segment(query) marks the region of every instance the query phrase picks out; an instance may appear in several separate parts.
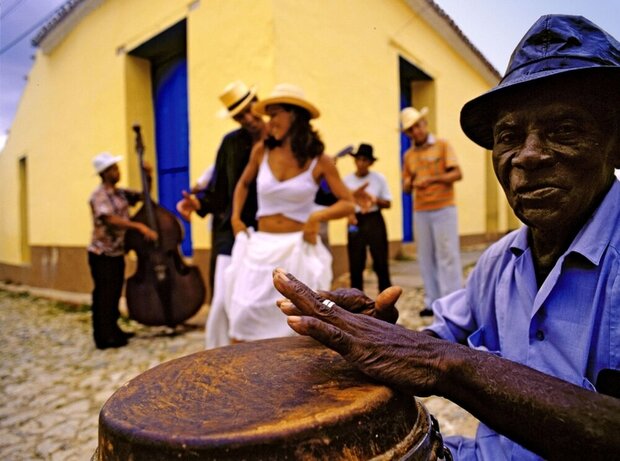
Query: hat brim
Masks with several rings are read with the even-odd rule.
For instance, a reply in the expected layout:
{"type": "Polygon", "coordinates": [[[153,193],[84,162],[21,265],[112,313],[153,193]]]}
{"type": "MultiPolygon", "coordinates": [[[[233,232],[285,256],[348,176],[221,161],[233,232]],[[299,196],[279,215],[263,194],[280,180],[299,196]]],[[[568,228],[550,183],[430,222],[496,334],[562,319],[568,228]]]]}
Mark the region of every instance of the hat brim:
{"type": "Polygon", "coordinates": [[[423,107],[419,112],[417,117],[409,121],[408,120],[407,127],[403,125],[401,131],[405,131],[412,127],[412,126],[420,121],[420,120],[428,115],[429,109],[428,107],[423,107]]]}
{"type": "Polygon", "coordinates": [[[359,158],[363,158],[368,160],[372,162],[374,162],[378,160],[378,158],[374,157],[375,156],[369,157],[368,156],[356,153],[350,153],[349,155],[356,159],[359,158]]]}
{"type": "Polygon", "coordinates": [[[267,115],[266,111],[266,107],[270,105],[281,104],[288,104],[300,107],[308,111],[312,119],[318,118],[320,114],[319,110],[312,104],[305,100],[293,97],[294,96],[279,96],[275,97],[272,97],[258,101],[253,107],[252,111],[258,115],[267,115]]]}
{"type": "MultiPolygon", "coordinates": [[[[502,85],[502,83],[486,93],[466,103],[463,107],[460,114],[460,122],[462,130],[472,141],[488,150],[493,150],[493,126],[500,112],[507,101],[513,100],[516,94],[522,95],[525,90],[533,94],[541,83],[546,83],[556,79],[560,80],[566,77],[577,77],[583,80],[584,88],[589,88],[597,91],[601,90],[599,82],[610,82],[605,84],[609,86],[614,79],[620,78],[620,67],[610,66],[565,69],[540,72],[525,78],[502,85]]],[[[616,86],[613,91],[618,99],[618,87],[616,86]]]]}
{"type": "Polygon", "coordinates": [[[105,166],[97,170],[94,174],[95,176],[99,175],[112,166],[119,163],[123,158],[123,156],[115,156],[105,166]]]}
{"type": "Polygon", "coordinates": [[[251,86],[246,97],[244,97],[242,101],[231,110],[225,107],[221,109],[216,112],[216,116],[223,119],[229,117],[233,117],[240,112],[246,108],[247,106],[257,94],[257,86],[251,86]]]}

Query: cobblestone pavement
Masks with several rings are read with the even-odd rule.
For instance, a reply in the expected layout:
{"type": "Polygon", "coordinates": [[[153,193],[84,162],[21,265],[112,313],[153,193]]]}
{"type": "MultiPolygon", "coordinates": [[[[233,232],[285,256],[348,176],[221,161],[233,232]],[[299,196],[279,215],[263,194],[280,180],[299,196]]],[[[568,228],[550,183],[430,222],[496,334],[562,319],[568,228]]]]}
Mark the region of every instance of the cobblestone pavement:
{"type": "MultiPolygon", "coordinates": [[[[2,365],[0,369],[0,460],[89,460],[97,446],[98,416],[102,405],[124,383],[150,368],[163,362],[202,350],[204,346],[203,317],[195,322],[196,326],[185,326],[174,331],[164,327],[146,327],[132,321],[123,320],[123,329],[137,333],[128,346],[118,349],[98,350],[94,347],[91,335],[90,312],[88,304],[76,305],[34,296],[5,286],[0,292],[0,320],[3,332],[0,338],[2,365]]],[[[421,399],[429,411],[438,418],[443,435],[456,434],[473,435],[477,423],[475,419],[457,406],[439,397],[421,399]]],[[[400,324],[415,329],[430,321],[419,317],[417,313],[422,306],[422,290],[418,288],[406,288],[399,304],[401,315],[400,324]]],[[[395,266],[401,265],[404,271],[407,263],[394,262],[395,266]]],[[[372,285],[367,291],[372,294],[372,285]]]]}

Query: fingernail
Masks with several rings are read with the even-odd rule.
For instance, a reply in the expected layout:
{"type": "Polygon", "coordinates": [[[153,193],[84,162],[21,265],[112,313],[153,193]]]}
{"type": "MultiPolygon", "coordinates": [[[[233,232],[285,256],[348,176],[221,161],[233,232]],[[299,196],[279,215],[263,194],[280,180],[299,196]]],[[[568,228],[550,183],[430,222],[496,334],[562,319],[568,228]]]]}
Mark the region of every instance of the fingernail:
{"type": "Polygon", "coordinates": [[[288,323],[291,324],[299,324],[301,321],[301,317],[299,316],[289,316],[287,319],[288,323]]]}
{"type": "Polygon", "coordinates": [[[286,272],[280,269],[277,269],[276,278],[281,281],[284,282],[288,282],[289,280],[289,279],[286,274],[286,272]]]}

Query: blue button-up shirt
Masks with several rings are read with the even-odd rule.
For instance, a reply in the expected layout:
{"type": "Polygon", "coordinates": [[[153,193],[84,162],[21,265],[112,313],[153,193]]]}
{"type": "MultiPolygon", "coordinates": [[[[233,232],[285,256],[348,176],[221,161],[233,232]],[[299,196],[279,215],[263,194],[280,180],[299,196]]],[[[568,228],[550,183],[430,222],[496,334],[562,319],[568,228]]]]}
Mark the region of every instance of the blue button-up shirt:
{"type": "MultiPolygon", "coordinates": [[[[464,289],[438,300],[433,306],[435,321],[429,328],[446,340],[467,344],[473,348],[490,352],[594,391],[598,374],[603,369],[620,369],[620,181],[615,181],[602,203],[578,234],[568,249],[559,259],[541,287],[537,286],[531,248],[528,244],[528,228],[524,227],[509,234],[493,245],[481,256],[464,289]]],[[[457,460],[537,460],[542,459],[484,425],[480,424],[475,440],[453,437],[448,441],[457,460]]]]}

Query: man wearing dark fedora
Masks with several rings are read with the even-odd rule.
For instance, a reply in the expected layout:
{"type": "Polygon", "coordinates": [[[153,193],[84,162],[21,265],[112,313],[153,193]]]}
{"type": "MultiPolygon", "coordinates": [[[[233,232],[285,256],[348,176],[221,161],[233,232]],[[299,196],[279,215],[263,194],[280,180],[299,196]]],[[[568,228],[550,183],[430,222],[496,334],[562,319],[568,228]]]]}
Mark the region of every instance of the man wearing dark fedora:
{"type": "MultiPolygon", "coordinates": [[[[230,221],[232,210],[232,199],[235,187],[250,157],[252,147],[266,136],[266,126],[262,118],[252,112],[252,107],[258,100],[256,86],[249,87],[241,81],[234,81],[225,87],[220,96],[223,107],[217,114],[220,118],[230,117],[239,124],[239,128],[225,135],[218,150],[211,179],[203,193],[198,195],[183,193],[184,197],[177,205],[177,209],[187,221],[193,211],[202,217],[212,213],[212,232],[209,285],[212,293],[211,309],[207,322],[207,347],[222,345],[220,341],[227,341],[226,331],[227,327],[220,321],[224,318],[219,315],[222,305],[215,286],[222,283],[213,283],[223,278],[223,273],[229,262],[234,242],[234,236],[230,221]]],[[[254,183],[249,189],[247,200],[241,214],[242,221],[249,227],[256,227],[256,213],[257,209],[256,188],[254,183]]]]}
{"type": "Polygon", "coordinates": [[[313,294],[281,269],[274,273],[274,285],[291,300],[279,302],[280,309],[289,316],[289,325],[300,334],[313,336],[375,379],[420,396],[435,394],[453,401],[481,420],[475,439],[451,437],[444,440],[456,460],[618,459],[620,452],[620,226],[620,184],[613,172],[620,164],[620,43],[586,18],[576,16],[550,15],[541,17],[526,34],[513,53],[506,75],[494,89],[467,103],[461,111],[461,125],[467,137],[491,152],[495,172],[513,210],[525,225],[496,242],[481,257],[463,289],[435,302],[435,322],[424,332],[411,331],[380,320],[397,317],[394,305],[401,291],[393,287],[378,295],[376,302],[340,292],[313,294]],[[362,304],[371,316],[352,314],[362,304]],[[336,305],[322,303],[323,298],[331,299],[336,305]]]}
{"type": "Polygon", "coordinates": [[[377,276],[380,292],[391,286],[388,257],[389,253],[387,233],[385,222],[380,210],[390,208],[392,197],[384,175],[369,169],[377,159],[374,155],[373,146],[362,142],[356,152],[349,154],[354,158],[356,171],[343,178],[345,184],[358,198],[360,189],[364,189],[363,200],[356,203],[356,213],[349,218],[347,247],[351,282],[349,286],[363,290],[363,274],[366,264],[367,251],[369,249],[373,263],[373,269],[377,276]]]}

